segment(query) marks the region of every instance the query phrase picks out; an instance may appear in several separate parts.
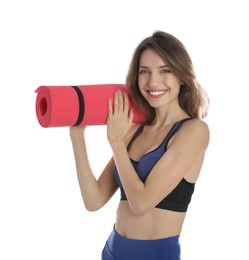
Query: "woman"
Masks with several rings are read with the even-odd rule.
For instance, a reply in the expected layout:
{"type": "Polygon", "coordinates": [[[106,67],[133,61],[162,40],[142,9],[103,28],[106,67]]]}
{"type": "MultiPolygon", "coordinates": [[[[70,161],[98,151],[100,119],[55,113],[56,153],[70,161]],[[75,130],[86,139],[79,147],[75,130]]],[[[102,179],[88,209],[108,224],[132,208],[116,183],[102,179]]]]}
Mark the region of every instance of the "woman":
{"type": "Polygon", "coordinates": [[[133,101],[146,116],[147,120],[139,126],[132,124],[133,118],[133,111],[129,109],[129,103],[127,95],[117,91],[114,96],[114,100],[108,100],[107,136],[113,153],[112,157],[97,181],[92,171],[88,161],[85,142],[84,127],[70,127],[70,134],[73,146],[79,183],[82,195],[86,208],[91,211],[100,209],[113,195],[119,186],[121,193],[121,199],[117,209],[116,223],[107,241],[102,253],[102,260],[119,259],[117,260],[149,259],[180,260],[180,249],[179,238],[194,188],[203,164],[205,154],[209,141],[209,130],[207,125],[201,118],[207,111],[207,97],[196,79],[191,60],[183,44],[173,36],[165,32],[157,31],[151,36],[142,41],[135,50],[127,77],[126,85],[131,94],[133,101]]]}

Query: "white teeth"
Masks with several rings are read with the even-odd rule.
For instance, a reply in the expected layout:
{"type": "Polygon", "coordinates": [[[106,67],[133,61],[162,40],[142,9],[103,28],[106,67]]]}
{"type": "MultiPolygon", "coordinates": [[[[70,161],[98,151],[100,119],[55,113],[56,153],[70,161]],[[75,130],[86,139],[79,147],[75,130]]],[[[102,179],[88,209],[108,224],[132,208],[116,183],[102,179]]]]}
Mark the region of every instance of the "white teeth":
{"type": "Polygon", "coordinates": [[[149,91],[149,94],[155,96],[160,95],[165,93],[167,91],[149,91]]]}

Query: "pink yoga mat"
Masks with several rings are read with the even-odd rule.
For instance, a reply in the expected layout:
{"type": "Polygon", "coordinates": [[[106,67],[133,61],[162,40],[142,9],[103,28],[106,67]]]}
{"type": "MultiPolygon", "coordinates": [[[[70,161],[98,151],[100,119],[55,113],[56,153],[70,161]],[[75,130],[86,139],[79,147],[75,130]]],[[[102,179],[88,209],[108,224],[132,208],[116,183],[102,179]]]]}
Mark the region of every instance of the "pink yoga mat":
{"type": "MultiPolygon", "coordinates": [[[[34,91],[37,93],[36,102],[36,114],[39,122],[42,127],[58,127],[78,125],[82,126],[93,125],[105,125],[106,123],[108,111],[107,108],[107,102],[109,98],[113,98],[114,92],[119,89],[127,93],[130,98],[129,94],[126,89],[124,84],[102,84],[98,85],[91,85],[69,86],[41,86],[34,91]]],[[[144,115],[133,105],[130,99],[130,107],[133,107],[134,113],[134,118],[133,123],[138,124],[144,121],[145,119],[144,115]]]]}

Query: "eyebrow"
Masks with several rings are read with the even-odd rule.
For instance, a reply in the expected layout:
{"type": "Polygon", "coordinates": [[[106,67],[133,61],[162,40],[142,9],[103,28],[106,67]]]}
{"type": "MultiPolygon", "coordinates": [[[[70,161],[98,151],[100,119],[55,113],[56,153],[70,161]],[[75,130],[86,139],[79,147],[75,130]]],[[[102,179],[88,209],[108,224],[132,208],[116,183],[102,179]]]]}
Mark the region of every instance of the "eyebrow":
{"type": "MultiPolygon", "coordinates": [[[[162,68],[169,67],[169,65],[161,65],[163,66],[159,66],[158,68],[162,68]]],[[[144,68],[149,69],[149,67],[142,65],[138,67],[140,68],[144,68]]]]}

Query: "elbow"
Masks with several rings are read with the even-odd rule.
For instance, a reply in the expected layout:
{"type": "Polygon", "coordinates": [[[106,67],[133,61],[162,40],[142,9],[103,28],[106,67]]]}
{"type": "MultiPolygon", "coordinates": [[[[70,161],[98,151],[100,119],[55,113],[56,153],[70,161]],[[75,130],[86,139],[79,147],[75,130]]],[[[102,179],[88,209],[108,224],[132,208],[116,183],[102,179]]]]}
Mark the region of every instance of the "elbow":
{"type": "Polygon", "coordinates": [[[141,203],[136,203],[130,204],[130,206],[131,210],[134,215],[144,215],[151,211],[152,207],[151,207],[145,203],[143,202],[139,202],[141,203]]]}
{"type": "Polygon", "coordinates": [[[151,201],[146,194],[141,194],[141,196],[127,196],[128,202],[131,210],[134,215],[144,215],[151,211],[153,207],[151,201]]]}
{"type": "Polygon", "coordinates": [[[90,212],[94,212],[99,210],[100,208],[99,207],[85,206],[85,209],[90,212]]]}
{"type": "Polygon", "coordinates": [[[84,205],[86,210],[90,212],[94,212],[97,211],[102,208],[103,205],[102,205],[99,203],[88,202],[84,201],[84,205]]]}

